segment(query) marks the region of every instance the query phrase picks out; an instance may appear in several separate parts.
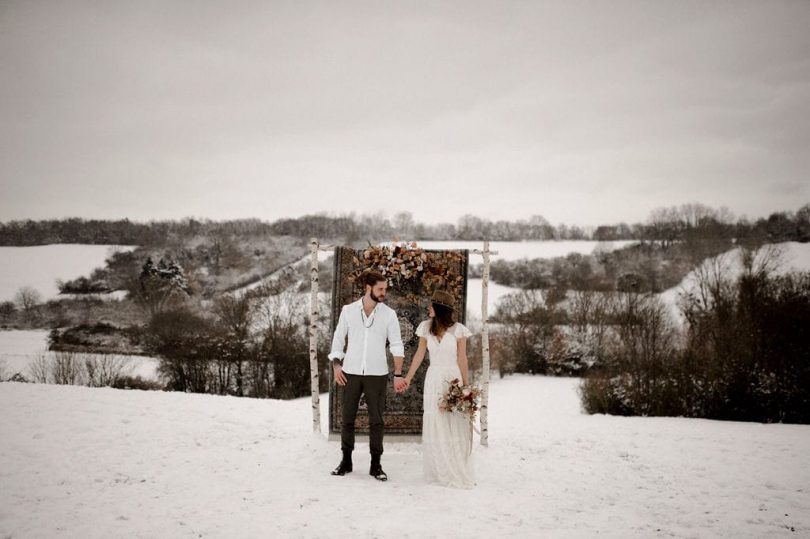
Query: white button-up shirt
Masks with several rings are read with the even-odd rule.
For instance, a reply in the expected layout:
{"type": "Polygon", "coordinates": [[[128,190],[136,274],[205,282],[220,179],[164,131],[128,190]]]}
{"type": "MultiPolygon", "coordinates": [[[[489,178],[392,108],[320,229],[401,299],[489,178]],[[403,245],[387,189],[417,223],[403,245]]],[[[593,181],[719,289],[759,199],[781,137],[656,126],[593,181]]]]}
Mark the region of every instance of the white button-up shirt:
{"type": "Polygon", "coordinates": [[[361,375],[387,375],[389,371],[385,349],[387,340],[392,355],[396,357],[404,357],[404,347],[402,341],[399,322],[394,310],[382,303],[378,303],[370,315],[366,318],[361,299],[342,308],[334,334],[329,359],[343,359],[343,371],[350,374],[361,375]],[[344,354],[345,339],[348,334],[348,346],[344,354]]]}

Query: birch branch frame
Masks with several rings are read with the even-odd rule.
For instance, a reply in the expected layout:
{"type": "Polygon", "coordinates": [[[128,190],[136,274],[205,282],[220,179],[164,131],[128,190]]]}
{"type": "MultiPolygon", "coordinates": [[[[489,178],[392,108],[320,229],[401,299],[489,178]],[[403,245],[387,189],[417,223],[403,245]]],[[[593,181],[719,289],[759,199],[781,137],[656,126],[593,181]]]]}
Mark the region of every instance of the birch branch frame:
{"type": "Polygon", "coordinates": [[[313,432],[317,433],[321,433],[320,416],[319,381],[320,376],[318,367],[317,354],[317,323],[319,311],[318,291],[319,289],[319,279],[318,258],[319,246],[317,238],[310,238],[310,281],[311,285],[310,298],[309,341],[310,370],[311,378],[311,389],[313,424],[313,432]]]}
{"type": "Polygon", "coordinates": [[[488,446],[488,401],[490,378],[490,357],[489,342],[488,319],[488,291],[490,267],[490,255],[494,253],[489,251],[489,241],[484,241],[482,254],[483,258],[482,293],[482,303],[481,307],[482,317],[482,357],[483,383],[481,399],[481,413],[480,417],[481,429],[481,446],[488,446]]]}

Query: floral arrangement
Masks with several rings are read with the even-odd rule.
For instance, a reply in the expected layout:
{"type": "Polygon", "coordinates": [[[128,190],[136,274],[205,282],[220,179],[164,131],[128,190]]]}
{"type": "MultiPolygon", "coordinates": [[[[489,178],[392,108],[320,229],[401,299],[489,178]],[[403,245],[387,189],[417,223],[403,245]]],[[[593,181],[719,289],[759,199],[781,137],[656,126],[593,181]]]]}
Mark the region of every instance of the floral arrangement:
{"type": "Polygon", "coordinates": [[[459,379],[456,378],[449,382],[448,387],[444,395],[439,399],[439,408],[444,411],[449,412],[459,412],[468,416],[471,422],[479,408],[479,404],[481,393],[481,389],[470,385],[466,386],[462,385],[459,379]]]}
{"type": "Polygon", "coordinates": [[[446,290],[458,298],[462,296],[464,279],[459,270],[462,253],[451,252],[433,253],[425,251],[414,242],[393,242],[389,245],[371,246],[364,250],[360,258],[354,257],[355,270],[348,276],[349,282],[357,282],[363,271],[370,268],[378,271],[388,279],[389,286],[410,281],[415,283],[421,281],[422,287],[429,293],[438,289],[446,290]]]}

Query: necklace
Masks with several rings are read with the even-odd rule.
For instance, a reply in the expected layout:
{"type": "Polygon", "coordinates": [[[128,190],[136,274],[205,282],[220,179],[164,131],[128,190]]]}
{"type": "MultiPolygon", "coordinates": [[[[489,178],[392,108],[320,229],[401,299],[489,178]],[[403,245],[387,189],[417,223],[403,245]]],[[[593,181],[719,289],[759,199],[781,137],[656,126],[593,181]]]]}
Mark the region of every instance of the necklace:
{"type": "Polygon", "coordinates": [[[371,316],[365,316],[365,309],[363,304],[361,301],[361,319],[363,326],[367,329],[373,326],[374,322],[376,318],[375,313],[376,315],[376,305],[371,316]],[[372,323],[366,326],[366,321],[370,318],[372,323]]]}

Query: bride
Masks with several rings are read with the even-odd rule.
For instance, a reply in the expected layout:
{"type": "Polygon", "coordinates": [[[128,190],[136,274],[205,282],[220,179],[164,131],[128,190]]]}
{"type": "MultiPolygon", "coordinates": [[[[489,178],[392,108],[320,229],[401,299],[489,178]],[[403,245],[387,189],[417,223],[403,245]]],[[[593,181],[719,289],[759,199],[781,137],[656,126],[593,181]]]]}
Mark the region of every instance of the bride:
{"type": "Polygon", "coordinates": [[[405,379],[407,389],[428,351],[430,355],[430,364],[425,376],[424,391],[424,409],[422,431],[423,463],[425,479],[429,482],[460,488],[471,488],[474,484],[474,474],[471,456],[472,442],[472,425],[466,415],[440,410],[439,399],[445,392],[451,379],[460,379],[465,386],[470,384],[466,349],[466,342],[471,333],[465,326],[454,321],[454,297],[445,291],[437,291],[432,295],[429,310],[430,319],[424,321],[416,328],[416,333],[420,338],[418,347],[405,379]]]}

